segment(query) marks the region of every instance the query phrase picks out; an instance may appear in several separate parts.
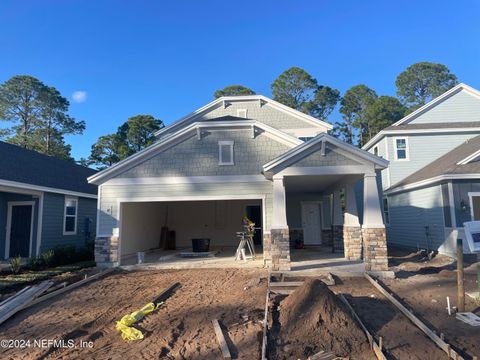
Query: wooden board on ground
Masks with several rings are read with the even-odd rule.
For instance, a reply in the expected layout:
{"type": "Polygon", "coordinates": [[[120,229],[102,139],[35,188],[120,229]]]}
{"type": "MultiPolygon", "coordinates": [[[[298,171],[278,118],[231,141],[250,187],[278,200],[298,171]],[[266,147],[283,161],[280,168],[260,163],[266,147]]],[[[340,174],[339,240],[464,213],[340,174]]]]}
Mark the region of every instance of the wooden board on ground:
{"type": "Polygon", "coordinates": [[[98,273],[84,279],[67,286],[55,291],[49,293],[34,300],[30,302],[25,304],[22,308],[23,309],[34,305],[61,294],[70,290],[74,289],[91,281],[99,278],[115,270],[115,268],[110,268],[98,273]]]}
{"type": "Polygon", "coordinates": [[[213,319],[212,321],[217,339],[218,342],[222,353],[223,358],[231,358],[230,352],[229,350],[222,331],[218,321],[217,319],[213,319]]]}
{"type": "Polygon", "coordinates": [[[386,360],[386,358],[382,350],[381,345],[378,345],[375,340],[361,320],[359,316],[358,316],[353,308],[343,294],[338,295],[340,298],[345,304],[366,335],[369,342],[373,349],[374,353],[378,360],[386,360]]]}
{"type": "Polygon", "coordinates": [[[24,308],[25,304],[29,303],[38,296],[44,292],[53,285],[53,281],[44,281],[39,284],[29,287],[26,291],[22,291],[18,294],[13,296],[10,301],[4,303],[0,311],[0,325],[12,316],[19,311],[24,308]]]}
{"type": "Polygon", "coordinates": [[[309,357],[308,360],[333,360],[337,359],[337,357],[334,353],[322,351],[319,352],[309,357]]]}
{"type": "Polygon", "coordinates": [[[270,282],[270,287],[297,287],[302,285],[303,283],[303,281],[294,281],[288,282],[290,281],[286,281],[282,282],[270,282]]]}
{"type": "Polygon", "coordinates": [[[463,360],[464,358],[457,352],[447,343],[442,339],[435,333],[425,324],[419,319],[410,311],[394,297],[377,281],[367,274],[364,275],[371,284],[378,290],[393,304],[413,323],[429,337],[432,341],[436,343],[438,347],[445,351],[448,356],[453,359],[458,360],[463,360]]]}

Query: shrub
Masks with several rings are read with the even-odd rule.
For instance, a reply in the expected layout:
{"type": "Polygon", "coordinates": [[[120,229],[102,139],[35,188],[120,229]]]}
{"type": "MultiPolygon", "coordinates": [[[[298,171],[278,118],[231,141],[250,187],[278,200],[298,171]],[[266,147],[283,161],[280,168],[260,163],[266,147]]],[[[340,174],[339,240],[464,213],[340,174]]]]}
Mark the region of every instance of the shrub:
{"type": "Polygon", "coordinates": [[[70,264],[74,262],[75,262],[75,246],[73,245],[65,245],[63,246],[59,246],[54,249],[53,263],[56,265],[63,265],[70,264]]]}
{"type": "Polygon", "coordinates": [[[54,250],[50,250],[41,254],[41,258],[46,267],[50,267],[53,265],[55,257],[55,253],[54,250]]]}
{"type": "Polygon", "coordinates": [[[10,263],[11,269],[14,274],[18,274],[20,272],[21,266],[21,259],[20,255],[10,259],[10,263]]]}
{"type": "Polygon", "coordinates": [[[43,267],[44,264],[42,258],[33,256],[28,258],[27,263],[28,268],[32,270],[37,270],[43,267]]]}

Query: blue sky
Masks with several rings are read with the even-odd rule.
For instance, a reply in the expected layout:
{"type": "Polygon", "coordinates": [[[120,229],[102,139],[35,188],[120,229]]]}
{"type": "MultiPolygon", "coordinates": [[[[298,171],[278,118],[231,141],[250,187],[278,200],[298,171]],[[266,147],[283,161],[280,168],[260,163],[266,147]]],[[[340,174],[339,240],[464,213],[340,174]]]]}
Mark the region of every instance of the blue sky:
{"type": "Polygon", "coordinates": [[[75,158],[88,157],[91,146],[99,136],[112,132],[129,117],[138,114],[151,114],[163,120],[167,124],[209,102],[215,90],[231,84],[243,84],[262,94],[270,96],[270,84],[283,71],[292,66],[303,67],[323,84],[338,88],[342,93],[353,85],[363,83],[375,89],[379,94],[395,95],[395,77],[408,66],[419,61],[439,62],[448,66],[463,82],[480,89],[480,2],[475,0],[466,1],[282,1],[156,1],[2,0],[0,7],[0,83],[17,74],[29,74],[56,88],[71,101],[71,114],[87,123],[85,135],[68,137],[75,158]],[[77,102],[72,101],[76,91],[77,102]]]}

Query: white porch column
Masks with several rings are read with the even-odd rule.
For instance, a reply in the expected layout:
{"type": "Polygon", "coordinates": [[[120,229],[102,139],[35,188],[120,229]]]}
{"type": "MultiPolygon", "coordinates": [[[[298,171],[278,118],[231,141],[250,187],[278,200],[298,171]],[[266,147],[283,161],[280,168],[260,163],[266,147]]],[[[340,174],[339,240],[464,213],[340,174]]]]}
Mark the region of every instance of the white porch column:
{"type": "Polygon", "coordinates": [[[272,229],[284,229],[288,228],[286,212],[286,198],[284,182],[284,177],[273,177],[273,202],[272,225],[272,229]]]}
{"type": "Polygon", "coordinates": [[[369,173],[364,175],[364,204],[363,227],[366,228],[384,228],[384,225],[377,184],[376,177],[376,173],[369,173]]]}
{"type": "Polygon", "coordinates": [[[366,173],[364,176],[364,212],[362,232],[365,267],[366,271],[388,271],[388,266],[387,247],[385,227],[383,220],[380,200],[375,173],[366,173]]]}
{"type": "Polygon", "coordinates": [[[345,186],[346,209],[344,219],[344,225],[347,226],[356,226],[356,227],[360,226],[358,215],[356,200],[354,189],[354,183],[350,183],[345,186]]]}
{"type": "Polygon", "coordinates": [[[345,258],[349,260],[360,260],[362,257],[362,232],[359,221],[358,216],[355,192],[354,189],[355,183],[348,183],[345,188],[345,197],[346,205],[345,218],[343,230],[344,250],[345,258]]]}
{"type": "Polygon", "coordinates": [[[273,178],[273,198],[272,221],[270,242],[271,268],[275,271],[281,271],[290,270],[290,251],[289,232],[286,213],[286,196],[283,176],[274,177],[273,178]]]}

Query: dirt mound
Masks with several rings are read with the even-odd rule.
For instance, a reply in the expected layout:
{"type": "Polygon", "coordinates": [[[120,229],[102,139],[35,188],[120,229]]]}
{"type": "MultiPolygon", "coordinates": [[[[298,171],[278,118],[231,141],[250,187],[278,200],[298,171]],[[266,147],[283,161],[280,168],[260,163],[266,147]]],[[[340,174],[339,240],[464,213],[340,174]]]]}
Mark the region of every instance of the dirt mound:
{"type": "Polygon", "coordinates": [[[369,347],[368,340],[341,300],[321,281],[317,279],[309,279],[300,287],[280,303],[279,330],[279,338],[276,342],[282,345],[277,354],[276,359],[303,359],[322,350],[334,352],[337,356],[348,357],[352,359],[373,359],[374,357],[369,347]]]}

